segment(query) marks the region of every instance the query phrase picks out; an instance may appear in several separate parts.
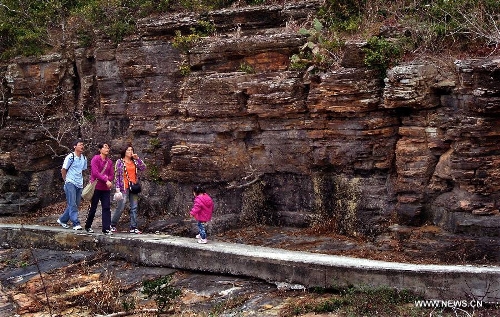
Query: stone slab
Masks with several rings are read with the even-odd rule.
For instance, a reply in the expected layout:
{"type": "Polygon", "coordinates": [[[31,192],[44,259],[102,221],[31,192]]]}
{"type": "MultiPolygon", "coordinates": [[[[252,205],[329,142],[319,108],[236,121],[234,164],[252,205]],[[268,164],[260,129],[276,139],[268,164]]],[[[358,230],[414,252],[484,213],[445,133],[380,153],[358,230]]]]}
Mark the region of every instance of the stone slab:
{"type": "Polygon", "coordinates": [[[296,251],[240,244],[212,241],[204,245],[198,244],[196,239],[159,234],[132,235],[123,233],[107,236],[100,234],[89,234],[66,229],[44,226],[0,225],[0,243],[1,247],[95,250],[108,251],[125,260],[143,265],[164,267],[259,278],[269,282],[280,282],[301,285],[305,287],[321,287],[325,288],[346,286],[385,287],[410,290],[418,293],[427,299],[449,300],[454,299],[472,299],[496,303],[500,301],[500,266],[428,265],[400,263],[296,251]]]}

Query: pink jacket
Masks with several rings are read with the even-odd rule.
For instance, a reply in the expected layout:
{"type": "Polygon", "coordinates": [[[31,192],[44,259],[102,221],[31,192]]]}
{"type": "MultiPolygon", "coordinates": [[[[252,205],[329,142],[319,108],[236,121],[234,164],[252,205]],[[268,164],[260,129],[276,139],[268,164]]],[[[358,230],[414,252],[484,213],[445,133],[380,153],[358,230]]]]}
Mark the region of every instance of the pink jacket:
{"type": "Polygon", "coordinates": [[[212,216],[214,204],[211,198],[208,194],[204,193],[199,195],[195,197],[194,202],[193,208],[191,209],[190,214],[198,221],[202,222],[206,222],[210,221],[212,216]]]}
{"type": "Polygon", "coordinates": [[[91,171],[90,180],[91,182],[97,179],[98,181],[95,188],[99,190],[111,190],[106,186],[106,181],[110,181],[113,182],[114,178],[114,171],[113,162],[108,158],[104,162],[100,155],[96,154],[91,161],[91,171]],[[107,161],[107,166],[103,173],[102,172],[107,161]]]}

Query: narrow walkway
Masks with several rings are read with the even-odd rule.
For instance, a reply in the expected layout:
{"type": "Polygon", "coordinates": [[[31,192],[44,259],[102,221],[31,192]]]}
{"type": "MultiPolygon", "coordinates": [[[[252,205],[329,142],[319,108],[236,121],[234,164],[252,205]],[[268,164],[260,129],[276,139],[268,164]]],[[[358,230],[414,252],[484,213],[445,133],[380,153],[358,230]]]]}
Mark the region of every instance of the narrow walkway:
{"type": "Polygon", "coordinates": [[[428,299],[447,300],[477,300],[496,303],[500,303],[500,267],[494,266],[423,265],[389,262],[279,249],[213,241],[207,244],[198,244],[196,239],[154,234],[131,235],[126,232],[108,236],[97,233],[91,234],[56,227],[11,225],[0,224],[0,246],[16,248],[42,248],[64,250],[99,250],[106,251],[126,260],[148,266],[161,266],[182,269],[259,278],[271,282],[289,283],[298,287],[318,287],[327,288],[353,285],[375,287],[390,287],[418,292],[428,299]]]}

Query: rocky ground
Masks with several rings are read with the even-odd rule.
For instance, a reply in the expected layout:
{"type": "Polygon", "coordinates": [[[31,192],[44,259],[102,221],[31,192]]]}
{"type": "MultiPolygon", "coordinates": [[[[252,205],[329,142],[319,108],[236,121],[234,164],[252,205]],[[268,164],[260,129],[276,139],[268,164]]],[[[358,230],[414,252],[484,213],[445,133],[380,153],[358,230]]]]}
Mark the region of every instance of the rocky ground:
{"type": "MultiPolygon", "coordinates": [[[[171,288],[181,290],[181,296],[175,300],[169,311],[173,316],[307,316],[308,310],[296,306],[305,307],[328,295],[304,291],[298,286],[282,284],[271,284],[258,280],[241,277],[225,276],[182,271],[165,268],[147,268],[117,260],[111,255],[92,252],[66,252],[47,250],[30,250],[0,249],[0,278],[2,290],[0,290],[0,316],[93,316],[101,315],[114,316],[156,316],[157,302],[140,291],[144,280],[153,280],[172,274],[171,288]]],[[[347,237],[330,233],[326,224],[323,228],[283,228],[256,226],[209,236],[211,240],[258,245],[287,249],[392,261],[427,264],[466,264],[499,265],[494,255],[498,247],[498,238],[482,241],[450,234],[432,226],[417,228],[394,226],[385,234],[375,239],[367,239],[347,237]]],[[[1,223],[24,223],[55,226],[61,205],[48,208],[34,216],[6,217],[0,219],[1,223]]],[[[143,221],[143,230],[157,230],[165,219],[150,219],[147,223],[143,221]]],[[[496,307],[478,312],[470,316],[500,316],[500,311],[496,307]]],[[[95,231],[100,231],[100,212],[94,224],[95,231]]],[[[329,313],[324,316],[345,316],[340,313],[329,313]]],[[[126,230],[128,219],[124,218],[122,230],[126,230]]],[[[86,212],[81,212],[80,220],[85,220],[86,212]]],[[[321,310],[316,310],[315,316],[321,316],[321,310]]],[[[422,316],[434,316],[427,311],[422,316]]],[[[421,316],[417,311],[413,316],[421,316]]],[[[359,316],[353,312],[350,316],[359,316]]]]}

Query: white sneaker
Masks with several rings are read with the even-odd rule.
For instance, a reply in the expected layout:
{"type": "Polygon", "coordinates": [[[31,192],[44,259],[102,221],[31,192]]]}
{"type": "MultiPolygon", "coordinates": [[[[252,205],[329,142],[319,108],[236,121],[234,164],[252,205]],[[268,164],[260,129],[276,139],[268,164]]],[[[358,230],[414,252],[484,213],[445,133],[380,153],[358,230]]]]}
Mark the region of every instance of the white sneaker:
{"type": "Polygon", "coordinates": [[[207,239],[200,239],[199,238],[198,243],[202,244],[206,244],[207,243],[207,239]]]}
{"type": "Polygon", "coordinates": [[[112,232],[116,232],[117,231],[116,227],[112,226],[111,227],[110,231],[112,232]]]}
{"type": "Polygon", "coordinates": [[[200,239],[201,237],[199,233],[198,235],[196,235],[195,239],[196,237],[196,239],[200,239]]]}
{"type": "Polygon", "coordinates": [[[62,227],[66,229],[70,228],[70,227],[69,225],[64,223],[59,220],[61,219],[57,219],[57,223],[61,225],[62,227]]]}
{"type": "Polygon", "coordinates": [[[73,227],[73,230],[82,230],[83,228],[79,225],[77,225],[73,227]]]}

